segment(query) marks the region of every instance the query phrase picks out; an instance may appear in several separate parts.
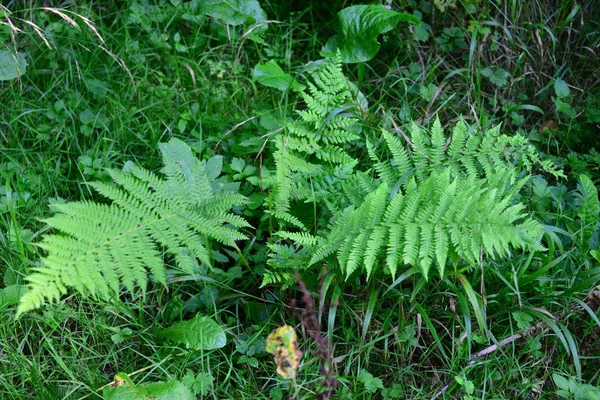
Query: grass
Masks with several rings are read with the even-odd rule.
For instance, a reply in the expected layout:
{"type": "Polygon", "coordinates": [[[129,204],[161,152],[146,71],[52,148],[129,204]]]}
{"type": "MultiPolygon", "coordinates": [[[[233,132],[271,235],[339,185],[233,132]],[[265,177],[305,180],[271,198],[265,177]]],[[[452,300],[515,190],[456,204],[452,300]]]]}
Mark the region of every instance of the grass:
{"type": "MultiPolygon", "coordinates": [[[[328,339],[327,355],[309,337],[305,303],[298,302],[299,315],[292,311],[291,300],[302,297],[297,287],[260,286],[267,259],[266,243],[273,242],[276,230],[269,219],[254,209],[244,210],[256,229],[255,236],[241,248],[249,268],[234,254],[221,253],[225,260],[208,279],[173,281],[167,289],[153,285],[144,297],[124,293],[106,303],[72,296],[15,320],[15,303],[2,305],[0,316],[0,399],[95,399],[117,372],[127,372],[137,384],[193,377],[203,398],[259,399],[310,398],[320,390],[324,357],[332,356],[338,398],[367,399],[483,398],[488,399],[560,398],[554,373],[600,389],[598,303],[585,297],[598,291],[600,268],[589,252],[598,240],[587,246],[581,238],[586,228],[576,224],[577,194],[573,179],[558,183],[548,176],[529,187],[530,206],[547,226],[548,253],[516,255],[512,260],[494,260],[429,284],[409,270],[394,281],[382,274],[366,282],[362,276],[343,281],[331,274],[322,283],[313,271],[302,276],[313,293],[320,329],[328,339]],[[211,316],[227,329],[228,345],[219,350],[197,351],[174,345],[160,336],[161,330],[197,312],[211,316]],[[271,357],[265,351],[265,339],[272,329],[285,324],[296,325],[304,355],[295,385],[277,376],[271,357]],[[233,267],[241,268],[240,274],[226,274],[233,267]]],[[[5,50],[26,51],[29,71],[18,80],[0,82],[3,107],[0,111],[0,266],[4,287],[20,283],[41,256],[35,244],[48,230],[43,220],[51,215],[48,203],[96,197],[85,182],[107,179],[104,167],[120,168],[129,160],[156,172],[161,166],[157,143],[180,137],[202,156],[223,154],[227,173],[235,156],[266,176],[273,167],[269,158],[269,117],[289,114],[296,98],[260,87],[251,77],[254,66],[274,58],[292,76],[303,76],[305,63],[319,59],[320,46],[336,31],[334,17],[346,2],[295,8],[285,2],[261,2],[271,23],[261,44],[243,37],[244,30],[207,17],[188,20],[169,2],[88,2],[53,11],[22,2],[10,2],[11,19],[21,31],[12,36],[4,25],[0,33],[5,50]],[[42,28],[38,34],[25,20],[42,28]]],[[[473,13],[460,4],[443,13],[427,0],[404,10],[418,12],[431,29],[428,41],[417,41],[408,26],[386,35],[379,57],[364,65],[344,67],[370,102],[369,120],[430,123],[437,114],[449,126],[461,116],[480,127],[502,121],[507,131],[520,131],[574,175],[587,172],[598,184],[597,153],[590,152],[598,135],[598,60],[600,32],[596,2],[562,2],[558,9],[537,1],[518,8],[511,2],[480,4],[473,13]],[[561,77],[572,90],[559,110],[554,84],[561,77]],[[452,36],[443,29],[454,27],[466,36],[452,36]],[[551,131],[539,130],[546,121],[556,121],[551,131]],[[483,69],[508,72],[486,77],[483,69]]],[[[249,179],[239,189],[259,203],[269,195],[249,179]]]]}

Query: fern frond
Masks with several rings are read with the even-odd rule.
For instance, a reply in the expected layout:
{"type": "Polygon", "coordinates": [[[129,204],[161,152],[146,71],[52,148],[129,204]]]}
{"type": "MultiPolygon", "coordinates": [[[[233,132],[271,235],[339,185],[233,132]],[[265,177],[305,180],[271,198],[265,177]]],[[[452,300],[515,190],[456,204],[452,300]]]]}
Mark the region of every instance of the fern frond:
{"type": "Polygon", "coordinates": [[[390,200],[390,189],[384,184],[368,196],[360,207],[347,209],[342,217],[335,219],[330,234],[317,245],[310,261],[312,265],[334,253],[343,271],[348,275],[362,265],[369,275],[379,255],[380,250],[386,246],[386,263],[391,273],[395,274],[401,259],[403,264],[418,265],[424,277],[428,277],[430,267],[435,264],[440,275],[444,274],[447,260],[459,257],[473,264],[478,262],[480,255],[484,252],[492,257],[508,255],[511,249],[541,250],[542,225],[524,214],[522,204],[512,204],[513,197],[494,189],[486,189],[486,181],[475,177],[450,179],[451,171],[448,167],[441,174],[433,171],[429,178],[406,194],[398,193],[390,200]]]}
{"type": "Polygon", "coordinates": [[[396,172],[396,176],[402,176],[411,172],[412,172],[413,167],[410,159],[408,153],[400,141],[397,137],[384,130],[383,129],[382,133],[393,157],[392,159],[394,168],[396,172]]]}
{"type": "Polygon", "coordinates": [[[312,246],[316,245],[318,241],[318,238],[305,232],[289,232],[281,231],[276,234],[284,239],[291,239],[297,244],[305,247],[312,246]]]}
{"type": "Polygon", "coordinates": [[[346,79],[342,70],[341,57],[339,53],[335,59],[322,62],[318,68],[310,73],[311,80],[307,84],[307,89],[299,93],[307,108],[294,111],[299,118],[285,124],[285,131],[275,139],[276,150],[273,154],[275,160],[276,172],[273,215],[282,222],[304,229],[303,225],[290,214],[291,201],[312,198],[339,210],[337,204],[349,202],[344,199],[332,199],[332,194],[342,192],[343,180],[352,175],[348,173],[344,179],[335,173],[341,169],[351,171],[359,163],[348,151],[351,145],[357,143],[361,136],[361,131],[358,114],[359,107],[354,101],[356,94],[352,86],[346,79]]]}
{"type": "Polygon", "coordinates": [[[446,159],[445,154],[446,151],[445,146],[446,138],[440,122],[439,118],[436,118],[432,127],[431,132],[431,150],[430,154],[431,160],[431,166],[435,168],[441,165],[446,159]]]}
{"type": "Polygon", "coordinates": [[[120,285],[133,292],[137,286],[145,293],[148,281],[147,272],[151,273],[158,282],[165,283],[166,279],[162,250],[174,256],[182,269],[190,269],[190,254],[210,266],[210,256],[206,245],[209,238],[235,248],[235,241],[247,238],[235,228],[250,227],[244,219],[227,211],[232,207],[245,203],[245,197],[232,193],[216,194],[211,184],[218,174],[209,175],[204,163],[196,159],[187,145],[175,138],[162,147],[165,179],[139,167],[131,166],[130,173],[114,170],[108,171],[115,184],[93,183],[91,187],[112,201],[109,205],[85,201],[54,205],[55,215],[44,221],[58,233],[45,236],[39,246],[48,253],[42,260],[42,266],[33,269],[33,273],[27,278],[30,290],[21,299],[18,315],[35,308],[47,301],[56,301],[71,287],[84,296],[106,298],[118,294],[120,285]]]}

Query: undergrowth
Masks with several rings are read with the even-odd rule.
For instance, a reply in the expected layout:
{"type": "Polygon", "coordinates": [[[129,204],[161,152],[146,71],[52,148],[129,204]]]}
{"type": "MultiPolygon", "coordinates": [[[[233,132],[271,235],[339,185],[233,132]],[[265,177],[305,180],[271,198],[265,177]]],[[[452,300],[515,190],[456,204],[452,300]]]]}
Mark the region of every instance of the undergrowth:
{"type": "Polygon", "coordinates": [[[76,2],[56,6],[16,0],[0,7],[0,93],[6,106],[0,112],[0,271],[3,277],[0,292],[0,397],[20,399],[150,398],[322,399],[551,398],[595,399],[599,397],[600,273],[598,175],[599,90],[597,81],[600,12],[596,2],[528,3],[424,0],[366,6],[355,2],[187,1],[129,1],[121,2],[76,2]]]}

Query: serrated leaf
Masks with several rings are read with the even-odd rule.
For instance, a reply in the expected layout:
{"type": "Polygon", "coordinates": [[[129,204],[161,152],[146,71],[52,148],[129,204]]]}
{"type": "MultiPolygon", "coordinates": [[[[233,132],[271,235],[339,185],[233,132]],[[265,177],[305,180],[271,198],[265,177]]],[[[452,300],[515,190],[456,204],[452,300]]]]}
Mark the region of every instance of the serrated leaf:
{"type": "Polygon", "coordinates": [[[284,91],[290,89],[294,91],[304,90],[305,86],[296,81],[292,76],[284,72],[274,60],[270,60],[266,64],[257,64],[253,71],[253,78],[258,82],[266,86],[275,88],[284,91]]]}
{"type": "Polygon", "coordinates": [[[480,71],[482,76],[487,77],[495,86],[502,87],[506,85],[511,74],[505,70],[501,68],[495,68],[494,70],[486,67],[480,71]]]}
{"type": "Polygon", "coordinates": [[[199,394],[203,396],[208,395],[209,389],[212,385],[214,381],[214,377],[207,373],[199,373],[196,378],[194,384],[193,389],[199,394]]]}
{"type": "Polygon", "coordinates": [[[204,316],[196,316],[194,319],[177,323],[168,328],[163,331],[162,335],[167,338],[177,343],[185,344],[188,348],[192,348],[204,350],[210,350],[220,348],[226,345],[226,339],[225,332],[220,325],[208,317],[204,316]]]}
{"type": "Polygon", "coordinates": [[[120,373],[115,375],[114,382],[103,390],[103,400],[192,400],[196,398],[192,392],[180,381],[157,382],[144,385],[136,386],[126,374],[120,373]]]}
{"type": "Polygon", "coordinates": [[[567,84],[563,79],[559,78],[554,81],[554,88],[556,96],[560,98],[566,97],[570,95],[570,89],[567,84]]]}
{"type": "Polygon", "coordinates": [[[418,18],[409,14],[392,11],[381,5],[358,5],[345,8],[338,13],[338,18],[340,29],[340,34],[330,39],[323,50],[326,55],[334,55],[337,48],[341,51],[342,62],[349,63],[365,62],[373,58],[377,53],[381,46],[377,40],[378,36],[393,29],[400,20],[417,24],[420,22],[418,18]]]}
{"type": "Polygon", "coordinates": [[[18,52],[15,54],[8,51],[0,51],[0,81],[16,79],[23,75],[26,72],[28,64],[23,53],[18,52]]]}
{"type": "Polygon", "coordinates": [[[363,382],[365,389],[368,393],[373,393],[384,388],[382,379],[374,377],[372,374],[365,370],[361,370],[360,378],[363,382]]]}
{"type": "Polygon", "coordinates": [[[427,42],[429,39],[432,29],[430,25],[426,23],[422,22],[421,23],[413,28],[413,32],[415,36],[416,39],[421,42],[427,42]]]}

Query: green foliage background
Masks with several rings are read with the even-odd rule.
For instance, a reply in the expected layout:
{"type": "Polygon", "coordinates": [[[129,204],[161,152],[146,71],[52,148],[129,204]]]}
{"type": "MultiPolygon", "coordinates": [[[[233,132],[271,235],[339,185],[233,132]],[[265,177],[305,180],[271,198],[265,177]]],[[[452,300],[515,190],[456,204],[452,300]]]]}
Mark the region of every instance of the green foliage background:
{"type": "Polygon", "coordinates": [[[55,7],[14,0],[0,9],[0,92],[5,106],[0,111],[0,273],[0,312],[6,322],[0,329],[0,398],[110,398],[160,396],[235,398],[326,398],[333,390],[341,398],[597,398],[600,321],[599,166],[598,146],[600,98],[597,79],[600,11],[596,2],[501,2],[416,0],[402,3],[232,1],[127,1],[121,2],[76,2],[55,7]],[[269,331],[284,324],[296,326],[304,356],[294,385],[278,378],[264,345],[269,331]],[[314,311],[303,298],[295,272],[314,294],[314,311]],[[498,342],[503,349],[485,353],[498,342]]]}

